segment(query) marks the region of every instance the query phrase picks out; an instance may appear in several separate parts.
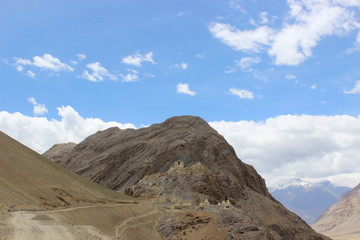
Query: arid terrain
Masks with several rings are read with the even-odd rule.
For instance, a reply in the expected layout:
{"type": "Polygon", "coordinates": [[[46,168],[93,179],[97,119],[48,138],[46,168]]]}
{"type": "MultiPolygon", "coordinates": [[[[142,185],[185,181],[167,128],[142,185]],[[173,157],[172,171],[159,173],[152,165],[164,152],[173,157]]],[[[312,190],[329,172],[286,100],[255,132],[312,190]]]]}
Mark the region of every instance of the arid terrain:
{"type": "Polygon", "coordinates": [[[18,240],[41,239],[114,239],[118,237],[128,239],[161,239],[154,229],[156,221],[153,220],[163,215],[162,210],[153,205],[139,202],[129,197],[107,189],[69,171],[45,158],[0,132],[0,161],[1,165],[0,172],[0,239],[18,240]],[[133,237],[125,237],[129,234],[133,237]]]}
{"type": "Polygon", "coordinates": [[[360,238],[360,184],[344,195],[336,204],[331,207],[317,220],[313,226],[314,229],[333,238],[337,240],[359,240],[360,238]]]}
{"type": "Polygon", "coordinates": [[[151,201],[163,215],[157,222],[156,230],[165,239],[287,239],[328,239],[314,231],[301,219],[289,211],[273,198],[268,191],[265,182],[252,166],[244,163],[237,157],[233,148],[223,138],[201,118],[190,116],[172,117],[161,124],[155,124],[149,127],[136,130],[132,129],[122,130],[113,127],[90,136],[77,145],[56,145],[43,155],[47,157],[77,173],[109,188],[134,197],[140,201],[151,201]],[[58,152],[63,153],[60,158],[58,152]]]}

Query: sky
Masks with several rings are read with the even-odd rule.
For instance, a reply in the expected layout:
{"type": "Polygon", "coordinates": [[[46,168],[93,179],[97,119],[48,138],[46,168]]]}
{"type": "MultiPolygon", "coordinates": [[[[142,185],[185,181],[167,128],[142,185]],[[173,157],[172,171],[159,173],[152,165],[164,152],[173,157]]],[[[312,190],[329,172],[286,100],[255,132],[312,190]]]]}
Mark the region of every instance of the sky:
{"type": "Polygon", "coordinates": [[[135,0],[1,0],[0,5],[0,129],[41,154],[54,144],[68,141],[79,142],[91,134],[112,126],[138,128],[161,122],[172,116],[183,115],[196,115],[204,119],[229,141],[241,160],[254,166],[270,186],[285,178],[299,177],[314,181],[329,180],[338,185],[354,186],[360,182],[360,42],[360,0],[279,0],[273,1],[253,0],[243,1],[235,0],[155,1],[135,0]]]}

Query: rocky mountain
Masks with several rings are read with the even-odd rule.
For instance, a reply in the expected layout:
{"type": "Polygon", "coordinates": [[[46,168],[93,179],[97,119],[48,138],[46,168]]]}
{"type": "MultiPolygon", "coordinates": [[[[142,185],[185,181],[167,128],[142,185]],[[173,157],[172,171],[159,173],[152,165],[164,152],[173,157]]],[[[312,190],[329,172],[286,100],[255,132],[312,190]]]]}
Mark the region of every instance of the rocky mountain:
{"type": "Polygon", "coordinates": [[[62,159],[64,155],[65,155],[71,151],[77,144],[72,142],[68,142],[70,143],[58,144],[56,144],[43,154],[43,156],[54,161],[58,161],[62,159]]]}
{"type": "Polygon", "coordinates": [[[345,194],[341,198],[336,204],[331,207],[317,220],[312,227],[318,231],[333,237],[337,239],[360,239],[360,184],[353,189],[345,194]]]}
{"type": "Polygon", "coordinates": [[[327,181],[318,183],[314,183],[298,178],[294,178],[290,179],[287,179],[280,182],[273,187],[269,188],[269,190],[274,198],[281,202],[284,206],[295,213],[303,219],[310,225],[314,223],[319,216],[327,209],[338,201],[342,195],[351,189],[347,187],[342,187],[334,186],[331,182],[327,181]]]}
{"type": "MultiPolygon", "coordinates": [[[[58,163],[81,175],[110,188],[138,198],[153,202],[159,206],[180,209],[184,211],[170,213],[163,220],[158,223],[157,229],[165,239],[201,239],[207,239],[214,236],[205,235],[208,231],[212,232],[216,229],[219,239],[329,239],[314,232],[302,219],[290,212],[271,196],[266,187],[265,182],[257,173],[253,167],[244,163],[237,157],[233,148],[227,143],[225,139],[200,118],[191,116],[172,117],[161,124],[156,124],[149,127],[136,130],[132,129],[123,130],[112,128],[98,132],[81,142],[59,159],[53,159],[58,163]]],[[[52,153],[50,149],[46,154],[50,157],[52,153]]],[[[52,149],[59,149],[60,145],[52,149]]]]}

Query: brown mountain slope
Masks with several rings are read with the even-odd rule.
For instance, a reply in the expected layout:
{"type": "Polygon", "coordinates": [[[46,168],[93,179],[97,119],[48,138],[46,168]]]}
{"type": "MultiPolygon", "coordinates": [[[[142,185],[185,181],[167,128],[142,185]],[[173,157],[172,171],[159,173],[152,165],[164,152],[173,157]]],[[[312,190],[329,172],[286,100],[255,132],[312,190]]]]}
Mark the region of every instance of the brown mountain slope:
{"type": "MultiPolygon", "coordinates": [[[[0,131],[0,239],[9,240],[37,239],[41,240],[48,239],[114,239],[117,235],[116,230],[119,225],[131,219],[145,220],[149,212],[155,212],[151,217],[155,219],[162,215],[161,211],[149,204],[135,203],[132,198],[110,190],[70,171],[49,160],[16,141],[0,131]]],[[[128,239],[140,239],[161,240],[160,234],[154,230],[155,222],[150,222],[138,227],[125,225],[124,234],[132,234],[128,239]]]]}
{"type": "Polygon", "coordinates": [[[68,142],[70,143],[58,144],[57,144],[52,147],[47,151],[44,154],[43,152],[43,156],[54,161],[57,161],[63,158],[63,156],[69,153],[77,144],[72,142],[68,142]]]}
{"type": "MultiPolygon", "coordinates": [[[[105,186],[140,198],[151,199],[161,205],[180,207],[196,210],[198,205],[207,199],[211,202],[210,206],[205,207],[206,211],[216,215],[217,226],[226,228],[227,239],[327,239],[315,233],[305,222],[294,214],[288,211],[269,194],[264,181],[257,173],[253,167],[244,163],[238,159],[233,148],[227,143],[225,139],[200,118],[189,116],[171,118],[160,124],[156,124],[140,130],[111,128],[92,135],[76,146],[58,162],[68,168],[105,186]],[[223,206],[211,205],[229,199],[232,205],[228,212],[223,212],[223,206]]],[[[176,222],[177,217],[173,216],[160,223],[158,229],[164,236],[171,236],[164,239],[178,239],[174,236],[181,236],[191,233],[181,223],[187,218],[183,216],[181,221],[176,222]]],[[[210,220],[203,219],[205,226],[210,220]]],[[[199,239],[195,237],[186,239],[199,239]]]]}
{"type": "Polygon", "coordinates": [[[0,165],[1,163],[0,173],[0,201],[5,207],[17,209],[36,208],[53,208],[65,206],[80,205],[81,203],[92,202],[106,201],[118,199],[128,199],[130,198],[113,192],[89,181],[48,160],[35,152],[0,132],[0,165]]]}
{"type": "Polygon", "coordinates": [[[355,188],[344,195],[336,204],[331,207],[317,220],[313,226],[316,230],[327,235],[332,237],[335,239],[360,239],[360,184],[355,187],[355,188]]]}

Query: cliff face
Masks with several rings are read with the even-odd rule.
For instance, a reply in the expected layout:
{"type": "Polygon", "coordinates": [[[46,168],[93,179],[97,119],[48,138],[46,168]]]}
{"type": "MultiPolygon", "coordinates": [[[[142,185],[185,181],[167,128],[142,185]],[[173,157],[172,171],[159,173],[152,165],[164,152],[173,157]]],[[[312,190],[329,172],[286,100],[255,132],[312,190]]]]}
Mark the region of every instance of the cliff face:
{"type": "MultiPolygon", "coordinates": [[[[328,239],[315,233],[307,224],[294,214],[288,211],[269,194],[264,181],[257,173],[253,167],[244,163],[237,157],[233,148],[228,144],[224,138],[199,117],[187,116],[171,118],[160,124],[156,124],[146,128],[136,130],[132,129],[123,130],[112,128],[96,133],[77,145],[61,158],[55,160],[62,165],[101,184],[110,188],[138,198],[150,199],[161,204],[175,204],[179,206],[186,206],[195,209],[207,199],[212,207],[208,207],[208,211],[212,211],[216,216],[219,225],[221,221],[229,222],[225,219],[229,213],[225,214],[214,206],[219,202],[230,200],[231,207],[230,211],[238,221],[225,226],[229,239],[328,239]]],[[[177,223],[168,221],[161,224],[159,231],[172,239],[183,234],[189,234],[181,227],[176,231],[168,231],[175,228],[177,223]]]]}

